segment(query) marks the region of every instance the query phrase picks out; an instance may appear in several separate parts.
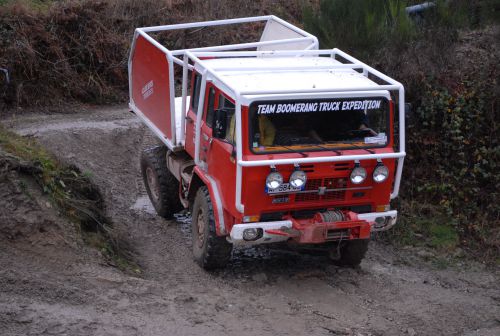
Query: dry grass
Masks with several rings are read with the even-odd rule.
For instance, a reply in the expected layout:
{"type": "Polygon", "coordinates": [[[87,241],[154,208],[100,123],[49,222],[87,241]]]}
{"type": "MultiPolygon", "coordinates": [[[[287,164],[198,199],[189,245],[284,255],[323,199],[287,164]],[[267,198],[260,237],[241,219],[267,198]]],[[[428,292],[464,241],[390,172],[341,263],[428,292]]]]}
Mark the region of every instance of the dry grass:
{"type": "MultiPolygon", "coordinates": [[[[0,51],[0,68],[9,69],[12,84],[5,86],[0,81],[0,103],[5,107],[51,106],[56,109],[58,105],[70,102],[96,103],[100,104],[125,101],[127,96],[127,60],[130,41],[135,27],[256,15],[277,14],[294,22],[300,21],[301,13],[300,1],[248,1],[152,0],[137,1],[131,0],[113,0],[105,1],[86,0],[82,1],[57,1],[42,10],[28,6],[21,1],[14,1],[0,8],[0,51]]],[[[236,29],[232,26],[210,31],[206,30],[190,31],[184,33],[166,34],[159,37],[167,47],[174,48],[244,41],[255,35],[256,26],[248,30],[236,29]]]]}

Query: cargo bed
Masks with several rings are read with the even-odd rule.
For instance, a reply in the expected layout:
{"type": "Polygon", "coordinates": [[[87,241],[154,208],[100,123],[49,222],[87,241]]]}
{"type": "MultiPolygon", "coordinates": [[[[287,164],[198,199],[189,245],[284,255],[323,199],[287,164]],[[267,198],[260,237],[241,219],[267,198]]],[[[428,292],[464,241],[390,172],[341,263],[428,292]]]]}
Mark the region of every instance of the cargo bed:
{"type": "Polygon", "coordinates": [[[189,105],[189,98],[187,94],[188,72],[193,70],[193,65],[188,61],[190,52],[200,52],[246,50],[252,49],[258,51],[271,53],[278,50],[311,50],[318,49],[318,42],[316,37],[290,24],[275,16],[264,16],[192,23],[151,27],[137,28],[135,32],[129,59],[129,88],[130,99],[129,106],[160,139],[172,150],[183,150],[185,135],[185,114],[189,105]],[[207,28],[216,26],[252,24],[247,29],[254,29],[259,21],[263,28],[259,41],[235,44],[188,49],[170,50],[156,40],[152,34],[165,31],[207,28]],[[175,68],[182,69],[182,97],[175,97],[175,83],[179,82],[175,77],[175,68]],[[160,91],[162,94],[153,94],[160,91]]]}

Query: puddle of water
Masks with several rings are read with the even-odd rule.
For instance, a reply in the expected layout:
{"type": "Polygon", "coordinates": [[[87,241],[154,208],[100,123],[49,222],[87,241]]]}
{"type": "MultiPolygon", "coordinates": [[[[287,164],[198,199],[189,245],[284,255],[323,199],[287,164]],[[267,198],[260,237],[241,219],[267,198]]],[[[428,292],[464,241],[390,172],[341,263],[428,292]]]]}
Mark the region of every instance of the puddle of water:
{"type": "Polygon", "coordinates": [[[178,224],[184,239],[185,239],[186,245],[190,246],[191,244],[192,237],[191,236],[191,213],[186,210],[181,211],[181,212],[174,214],[174,218],[175,220],[178,224]]]}
{"type": "Polygon", "coordinates": [[[185,211],[182,211],[173,215],[177,223],[178,222],[180,224],[191,224],[191,215],[189,212],[185,211]]]}
{"type": "MultiPolygon", "coordinates": [[[[312,256],[288,249],[283,245],[274,244],[272,245],[244,246],[237,246],[233,247],[232,257],[230,262],[225,269],[221,270],[219,274],[224,278],[240,278],[238,279],[250,278],[257,273],[264,272],[271,278],[284,275],[290,275],[298,272],[318,269],[319,265],[324,265],[325,261],[325,257],[312,256]]],[[[174,219],[180,229],[185,245],[191,247],[191,214],[186,209],[174,215],[174,219]]],[[[155,215],[156,213],[147,195],[139,197],[131,209],[155,215]]]]}
{"type": "Polygon", "coordinates": [[[130,209],[135,210],[140,212],[144,212],[148,214],[154,215],[157,213],[156,212],[148,196],[144,195],[139,197],[136,201],[130,208],[130,209]]]}

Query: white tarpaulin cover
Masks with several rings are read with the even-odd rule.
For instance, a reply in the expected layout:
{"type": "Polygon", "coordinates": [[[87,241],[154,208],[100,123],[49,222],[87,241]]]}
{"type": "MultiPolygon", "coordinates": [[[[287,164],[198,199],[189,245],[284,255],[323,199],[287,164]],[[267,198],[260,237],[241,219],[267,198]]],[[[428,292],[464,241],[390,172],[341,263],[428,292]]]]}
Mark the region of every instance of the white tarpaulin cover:
{"type": "MultiPolygon", "coordinates": [[[[261,37],[260,42],[286,39],[301,38],[305,37],[305,36],[293,30],[274,20],[269,20],[266,24],[263,33],[261,37]]],[[[310,39],[305,41],[297,42],[293,42],[285,44],[259,46],[257,49],[258,51],[281,50],[302,50],[307,48],[312,43],[310,39]]]]}

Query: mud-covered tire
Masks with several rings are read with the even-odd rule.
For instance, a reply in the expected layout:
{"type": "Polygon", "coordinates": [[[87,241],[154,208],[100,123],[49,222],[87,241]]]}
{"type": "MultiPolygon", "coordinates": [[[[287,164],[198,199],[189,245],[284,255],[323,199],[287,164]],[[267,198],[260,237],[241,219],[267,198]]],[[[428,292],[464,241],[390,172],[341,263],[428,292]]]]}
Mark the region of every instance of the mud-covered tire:
{"type": "Polygon", "coordinates": [[[338,266],[344,266],[355,267],[359,265],[365,256],[368,249],[370,239],[359,239],[345,242],[341,245],[338,251],[340,254],[340,256],[336,255],[338,247],[333,247],[334,251],[335,257],[331,259],[334,264],[338,266]]]}
{"type": "Polygon", "coordinates": [[[158,215],[165,218],[172,218],[173,215],[183,209],[183,207],[179,199],[179,182],[175,177],[168,169],[166,165],[166,158],[167,148],[164,146],[156,146],[143,151],[141,157],[141,170],[144,183],[149,197],[158,215]]]}
{"type": "Polygon", "coordinates": [[[203,268],[208,270],[212,269],[225,267],[229,261],[231,256],[232,246],[226,239],[226,237],[217,236],[215,222],[213,207],[208,190],[206,186],[202,186],[198,190],[194,200],[192,215],[192,247],[194,260],[203,268]]]}

